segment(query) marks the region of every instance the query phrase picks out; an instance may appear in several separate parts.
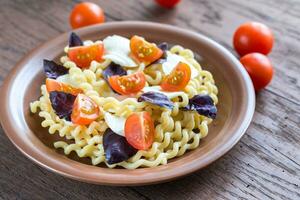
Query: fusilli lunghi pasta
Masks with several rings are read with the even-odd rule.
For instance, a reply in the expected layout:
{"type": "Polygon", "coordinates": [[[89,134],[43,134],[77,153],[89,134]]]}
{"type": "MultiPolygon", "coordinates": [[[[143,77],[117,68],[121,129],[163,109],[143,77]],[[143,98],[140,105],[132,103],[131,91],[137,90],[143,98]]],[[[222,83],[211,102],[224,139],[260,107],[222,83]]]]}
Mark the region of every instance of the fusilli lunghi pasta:
{"type": "MultiPolygon", "coordinates": [[[[137,98],[131,97],[123,99],[118,98],[111,90],[107,82],[103,79],[102,72],[107,66],[111,64],[111,60],[107,59],[102,62],[93,61],[89,68],[83,69],[80,68],[66,56],[61,57],[60,62],[67,68],[69,72],[66,76],[67,82],[72,86],[81,89],[85,95],[91,98],[99,106],[101,114],[97,120],[88,125],[77,125],[58,117],[51,106],[48,93],[45,85],[41,85],[41,97],[30,104],[31,112],[38,113],[43,118],[42,127],[47,127],[50,134],[58,134],[61,138],[65,138],[69,142],[61,141],[54,142],[54,148],[62,148],[67,155],[74,151],[80,157],[89,157],[93,166],[104,162],[109,168],[120,167],[130,169],[134,169],[140,167],[152,167],[167,164],[168,160],[182,155],[187,151],[198,147],[201,139],[208,134],[208,126],[213,120],[194,111],[188,111],[180,109],[188,105],[189,99],[196,95],[200,94],[209,95],[216,105],[218,103],[218,99],[217,95],[218,91],[211,73],[202,69],[199,63],[195,60],[193,52],[180,46],[176,45],[169,50],[170,53],[179,55],[184,59],[198,71],[198,75],[189,81],[183,92],[174,94],[171,99],[174,103],[173,109],[169,109],[161,107],[145,102],[138,102],[137,98]],[[147,150],[140,150],[134,155],[125,161],[111,165],[106,162],[103,144],[103,135],[108,126],[103,115],[104,112],[109,112],[121,117],[128,117],[131,113],[145,111],[150,113],[155,123],[155,138],[151,147],[147,150]]],[[[130,73],[137,71],[143,70],[146,76],[147,86],[158,85],[162,82],[164,75],[163,71],[159,65],[155,64],[147,67],[144,71],[144,66],[131,69],[130,73]]],[[[64,52],[68,52],[68,47],[66,47],[64,52]]]]}

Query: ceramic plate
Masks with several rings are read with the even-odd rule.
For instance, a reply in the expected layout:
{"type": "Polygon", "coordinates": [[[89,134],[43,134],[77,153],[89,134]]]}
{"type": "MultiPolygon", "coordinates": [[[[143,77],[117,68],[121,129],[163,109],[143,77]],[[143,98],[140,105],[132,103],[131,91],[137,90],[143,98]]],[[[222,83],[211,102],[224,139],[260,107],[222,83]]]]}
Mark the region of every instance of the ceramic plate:
{"type": "Polygon", "coordinates": [[[150,168],[141,168],[132,170],[122,169],[111,169],[99,166],[90,165],[89,159],[78,158],[74,153],[67,157],[53,147],[53,142],[59,137],[48,133],[47,129],[42,128],[40,124],[41,120],[37,115],[32,115],[29,110],[29,103],[40,96],[40,86],[45,79],[42,69],[42,59],[53,59],[58,60],[63,53],[63,48],[67,45],[69,33],[63,34],[37,48],[20,61],[5,81],[1,89],[0,109],[2,126],[9,138],[20,151],[29,158],[40,165],[50,170],[65,176],[82,181],[93,183],[109,185],[141,185],[157,183],[172,180],[203,168],[219,158],[232,148],[244,134],[251,121],[255,106],[255,95],[251,81],[247,73],[236,58],[222,46],[210,39],[200,34],[182,29],[173,26],[147,22],[114,22],[75,30],[85,40],[91,40],[102,39],[106,36],[116,34],[128,37],[136,34],[145,37],[148,41],[160,42],[165,41],[171,44],[178,44],[193,51],[197,56],[197,60],[201,63],[203,68],[210,71],[213,75],[219,90],[218,116],[209,127],[208,136],[201,140],[199,147],[186,153],[182,156],[171,160],[166,165],[150,168]]]}

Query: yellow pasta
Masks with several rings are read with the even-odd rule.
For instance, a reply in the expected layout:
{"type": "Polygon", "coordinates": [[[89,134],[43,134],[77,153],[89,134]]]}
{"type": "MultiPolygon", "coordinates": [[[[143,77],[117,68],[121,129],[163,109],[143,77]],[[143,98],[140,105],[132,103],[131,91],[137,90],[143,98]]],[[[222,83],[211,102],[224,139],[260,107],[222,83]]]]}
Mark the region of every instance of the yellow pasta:
{"type": "MultiPolygon", "coordinates": [[[[68,79],[70,84],[75,87],[82,89],[84,94],[92,98],[101,109],[101,113],[105,112],[109,112],[113,113],[117,116],[126,117],[135,112],[148,111],[155,122],[155,137],[154,142],[148,150],[140,150],[134,155],[126,161],[110,165],[105,161],[105,154],[103,146],[103,134],[108,127],[102,114],[98,119],[87,126],[80,126],[59,118],[55,113],[51,105],[45,85],[41,85],[41,92],[42,96],[36,101],[30,104],[31,112],[40,114],[38,115],[43,118],[41,125],[48,128],[49,134],[57,134],[62,138],[66,138],[69,142],[61,141],[54,142],[54,148],[62,148],[67,155],[73,151],[80,157],[89,157],[93,166],[104,162],[109,168],[120,167],[128,169],[133,169],[141,167],[152,167],[167,164],[169,159],[182,155],[187,151],[198,147],[201,139],[208,134],[208,126],[213,120],[201,115],[194,111],[185,111],[179,108],[184,107],[188,104],[190,98],[198,94],[207,94],[212,98],[215,104],[219,103],[217,95],[218,91],[211,73],[202,69],[200,65],[194,58],[193,52],[180,46],[176,45],[171,48],[170,52],[181,56],[199,72],[198,76],[192,79],[185,88],[183,92],[171,98],[174,103],[174,107],[172,110],[149,104],[145,102],[138,102],[136,98],[119,99],[114,96],[110,88],[102,76],[102,71],[112,62],[107,59],[101,63],[93,61],[88,69],[79,69],[74,62],[70,61],[67,56],[63,56],[60,60],[65,67],[69,69],[68,79]]],[[[157,66],[148,66],[153,71],[146,69],[145,72],[147,85],[160,85],[164,75],[161,69],[157,66]]],[[[140,66],[136,69],[130,69],[133,71],[143,70],[144,66],[140,66]]],[[[65,53],[69,49],[65,47],[65,53]]]]}

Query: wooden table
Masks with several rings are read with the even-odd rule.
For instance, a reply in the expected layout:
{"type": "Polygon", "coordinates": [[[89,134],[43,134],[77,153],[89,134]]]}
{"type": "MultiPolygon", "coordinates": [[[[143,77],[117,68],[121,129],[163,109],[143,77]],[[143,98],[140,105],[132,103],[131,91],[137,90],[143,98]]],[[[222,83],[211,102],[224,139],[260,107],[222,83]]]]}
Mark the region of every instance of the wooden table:
{"type": "MultiPolygon", "coordinates": [[[[164,10],[155,5],[152,0],[102,0],[97,2],[105,10],[107,21],[132,20],[154,21],[171,24],[204,34],[219,42],[234,53],[231,42],[233,33],[237,26],[244,22],[252,20],[263,22],[273,29],[276,39],[275,47],[270,56],[275,68],[275,76],[270,86],[257,95],[256,110],[253,121],[243,138],[230,152],[216,162],[205,169],[176,181],[157,185],[138,187],[112,187],[92,185],[71,180],[55,174],[40,167],[29,160],[18,151],[7,138],[0,128],[0,199],[132,199],[281,199],[300,199],[300,51],[300,0],[223,0],[185,0],[174,10],[164,10]]],[[[68,16],[72,7],[79,1],[57,0],[53,1],[29,0],[0,0],[0,79],[1,83],[16,63],[20,59],[36,46],[70,29],[68,21],[68,16]]]]}

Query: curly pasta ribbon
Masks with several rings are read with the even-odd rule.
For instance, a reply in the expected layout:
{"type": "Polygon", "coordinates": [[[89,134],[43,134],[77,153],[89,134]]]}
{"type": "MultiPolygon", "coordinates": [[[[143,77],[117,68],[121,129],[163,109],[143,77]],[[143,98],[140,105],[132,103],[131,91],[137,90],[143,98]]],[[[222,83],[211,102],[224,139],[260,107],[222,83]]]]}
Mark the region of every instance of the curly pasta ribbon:
{"type": "MultiPolygon", "coordinates": [[[[144,111],[148,111],[155,122],[155,140],[150,149],[146,150],[139,150],[136,154],[126,161],[117,164],[109,165],[105,160],[105,154],[102,142],[102,135],[108,127],[102,116],[96,121],[87,126],[79,126],[58,118],[52,109],[48,93],[44,84],[41,87],[42,96],[36,101],[30,103],[31,112],[36,113],[45,120],[41,122],[42,127],[47,127],[50,134],[58,133],[60,137],[66,138],[70,142],[58,141],[54,143],[54,148],[62,148],[67,155],[74,151],[80,157],[90,157],[93,165],[97,165],[103,162],[110,168],[120,166],[129,169],[134,169],[140,167],[152,167],[167,164],[168,160],[177,156],[181,156],[188,150],[194,149],[199,146],[200,139],[204,137],[208,134],[208,125],[213,121],[192,111],[183,111],[179,108],[186,106],[190,98],[197,94],[206,94],[211,96],[215,104],[219,103],[217,96],[218,91],[211,73],[202,69],[200,65],[194,58],[193,52],[180,46],[176,45],[170,49],[170,53],[175,53],[185,58],[187,62],[198,70],[199,75],[190,81],[186,87],[183,94],[173,98],[174,104],[174,108],[170,110],[143,102],[137,102],[136,98],[128,98],[123,100],[119,100],[113,96],[109,87],[102,76],[102,70],[112,62],[108,59],[101,63],[93,61],[88,69],[80,69],[66,56],[61,57],[61,61],[65,67],[69,69],[70,84],[82,89],[86,95],[92,98],[104,111],[111,112],[118,116],[122,116],[126,117],[135,112],[144,111]]],[[[163,77],[163,71],[155,66],[150,66],[149,69],[153,68],[154,70],[145,70],[147,85],[159,85],[163,77]]]]}

